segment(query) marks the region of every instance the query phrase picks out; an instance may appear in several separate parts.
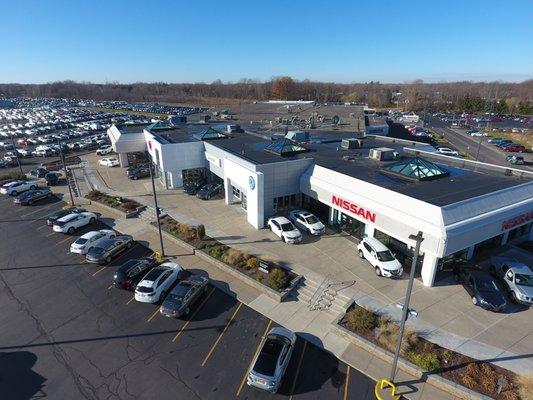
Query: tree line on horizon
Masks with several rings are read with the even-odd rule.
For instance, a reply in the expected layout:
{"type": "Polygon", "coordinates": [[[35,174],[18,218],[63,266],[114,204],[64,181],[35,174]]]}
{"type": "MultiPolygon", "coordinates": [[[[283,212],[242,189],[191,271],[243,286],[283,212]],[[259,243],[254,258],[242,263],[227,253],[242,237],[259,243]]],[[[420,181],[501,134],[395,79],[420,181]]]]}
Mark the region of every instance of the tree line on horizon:
{"type": "Polygon", "coordinates": [[[200,103],[215,104],[234,103],[243,101],[268,100],[274,99],[285,100],[306,100],[322,102],[363,103],[379,108],[398,108],[404,110],[420,110],[424,109],[441,110],[459,109],[469,111],[487,111],[533,114],[533,79],[518,83],[500,82],[471,82],[425,83],[421,80],[397,84],[375,82],[359,83],[333,83],[304,80],[300,81],[284,76],[274,78],[265,82],[249,79],[243,79],[235,83],[224,83],[219,80],[209,83],[141,83],[124,84],[113,82],[104,84],[70,81],[71,80],[40,84],[0,84],[0,96],[9,97],[42,97],[71,98],[136,102],[200,103]]]}

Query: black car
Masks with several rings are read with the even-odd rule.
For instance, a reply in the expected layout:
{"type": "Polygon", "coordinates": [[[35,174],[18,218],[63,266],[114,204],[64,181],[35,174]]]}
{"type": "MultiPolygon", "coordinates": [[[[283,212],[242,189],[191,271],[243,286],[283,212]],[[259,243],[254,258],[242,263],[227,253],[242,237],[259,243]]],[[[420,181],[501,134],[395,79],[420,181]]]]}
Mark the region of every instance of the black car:
{"type": "Polygon", "coordinates": [[[48,172],[44,177],[48,186],[54,186],[58,184],[59,182],[59,174],[55,172],[48,172]]]}
{"type": "Polygon", "coordinates": [[[208,278],[198,275],[194,275],[180,282],[176,286],[166,297],[160,309],[160,313],[165,316],[175,318],[179,318],[189,314],[191,306],[207,291],[209,282],[208,278]]]}
{"type": "Polygon", "coordinates": [[[46,198],[50,198],[53,194],[48,188],[40,188],[42,189],[29,190],[18,195],[14,200],[14,204],[26,205],[30,205],[38,201],[46,198]]]}
{"type": "Polygon", "coordinates": [[[469,294],[471,296],[473,304],[491,311],[503,311],[506,309],[507,303],[504,295],[495,281],[487,272],[471,268],[461,268],[454,271],[454,276],[456,281],[461,283],[469,294]]]}
{"type": "Polygon", "coordinates": [[[118,268],[113,277],[113,287],[125,290],[134,290],[137,284],[146,274],[150,270],[159,264],[154,257],[146,257],[145,258],[128,260],[118,268]]]}
{"type": "Polygon", "coordinates": [[[149,168],[148,164],[137,164],[131,166],[126,169],[126,173],[128,177],[133,174],[134,174],[139,170],[144,168],[147,169],[149,168]]]}
{"type": "Polygon", "coordinates": [[[183,183],[183,192],[189,195],[195,195],[205,184],[205,180],[188,180],[183,183]]]}
{"type": "Polygon", "coordinates": [[[131,248],[133,244],[133,237],[129,235],[120,235],[110,239],[103,240],[97,247],[92,247],[87,253],[85,258],[87,262],[96,263],[101,265],[110,263],[114,257],[131,248]]]}
{"type": "Polygon", "coordinates": [[[148,177],[150,176],[150,172],[149,167],[141,167],[143,168],[138,168],[128,173],[127,175],[129,179],[136,180],[142,178],[148,177]]]}
{"type": "Polygon", "coordinates": [[[39,167],[31,170],[30,169],[29,175],[32,177],[36,177],[41,178],[45,176],[48,172],[47,168],[39,167]]]}
{"type": "Polygon", "coordinates": [[[205,200],[211,199],[213,197],[217,195],[221,192],[223,188],[223,184],[221,183],[209,183],[201,188],[196,194],[196,197],[205,200]]]}
{"type": "Polygon", "coordinates": [[[53,226],[56,221],[61,218],[69,214],[74,213],[79,213],[86,212],[86,209],[80,208],[66,208],[68,209],[63,209],[55,212],[47,216],[47,225],[49,226],[53,226]]]}

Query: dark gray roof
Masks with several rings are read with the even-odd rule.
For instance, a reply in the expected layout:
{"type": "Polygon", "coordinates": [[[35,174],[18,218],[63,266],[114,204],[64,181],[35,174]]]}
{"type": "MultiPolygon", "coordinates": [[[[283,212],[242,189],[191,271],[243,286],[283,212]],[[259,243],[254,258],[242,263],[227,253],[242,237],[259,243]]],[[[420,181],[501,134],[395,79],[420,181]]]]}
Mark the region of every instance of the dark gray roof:
{"type": "Polygon", "coordinates": [[[141,132],[145,129],[144,128],[148,126],[148,124],[138,124],[134,125],[116,125],[118,129],[122,134],[133,133],[137,133],[141,132]]]}

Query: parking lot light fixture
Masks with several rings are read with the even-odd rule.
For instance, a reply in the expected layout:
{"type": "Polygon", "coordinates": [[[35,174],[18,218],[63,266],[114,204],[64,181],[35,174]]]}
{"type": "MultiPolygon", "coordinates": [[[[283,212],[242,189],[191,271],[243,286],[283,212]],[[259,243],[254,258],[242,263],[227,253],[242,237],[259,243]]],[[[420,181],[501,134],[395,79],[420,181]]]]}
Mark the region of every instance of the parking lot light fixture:
{"type": "MultiPolygon", "coordinates": [[[[60,159],[61,159],[64,172],[67,185],[68,189],[69,189],[70,201],[70,205],[74,207],[74,200],[72,191],[69,180],[68,179],[68,175],[64,156],[62,148],[60,139],[57,139],[60,155],[60,159]]],[[[74,175],[73,178],[74,180],[74,175]]]]}
{"type": "Polygon", "coordinates": [[[20,160],[17,149],[16,149],[13,135],[11,135],[11,140],[13,148],[13,154],[14,154],[17,161],[18,166],[21,174],[23,175],[24,174],[22,169],[20,160]]]}
{"type": "Polygon", "coordinates": [[[153,193],[155,211],[158,230],[160,242],[161,253],[161,257],[165,257],[164,247],[161,228],[160,219],[159,215],[160,215],[157,199],[155,184],[154,179],[153,162],[150,154],[147,152],[149,160],[149,167],[152,189],[152,195],[153,193]]]}
{"type": "Polygon", "coordinates": [[[422,231],[419,231],[417,235],[410,235],[409,239],[416,241],[410,273],[404,304],[399,305],[402,310],[402,318],[400,322],[400,328],[396,344],[396,347],[392,364],[391,372],[389,378],[390,382],[394,382],[396,373],[397,364],[404,332],[406,321],[410,312],[409,305],[417,262],[421,244],[424,239],[422,231]]]}

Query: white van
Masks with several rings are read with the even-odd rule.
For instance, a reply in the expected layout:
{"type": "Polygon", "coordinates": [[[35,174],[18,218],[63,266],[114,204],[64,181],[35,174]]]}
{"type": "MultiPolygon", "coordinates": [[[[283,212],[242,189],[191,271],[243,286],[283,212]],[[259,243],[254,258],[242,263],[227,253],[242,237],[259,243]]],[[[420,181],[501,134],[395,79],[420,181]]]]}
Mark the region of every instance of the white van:
{"type": "Polygon", "coordinates": [[[358,244],[358,253],[361,259],[366,259],[375,269],[376,275],[394,278],[401,277],[403,270],[402,266],[389,249],[376,238],[366,237],[358,244]]]}

